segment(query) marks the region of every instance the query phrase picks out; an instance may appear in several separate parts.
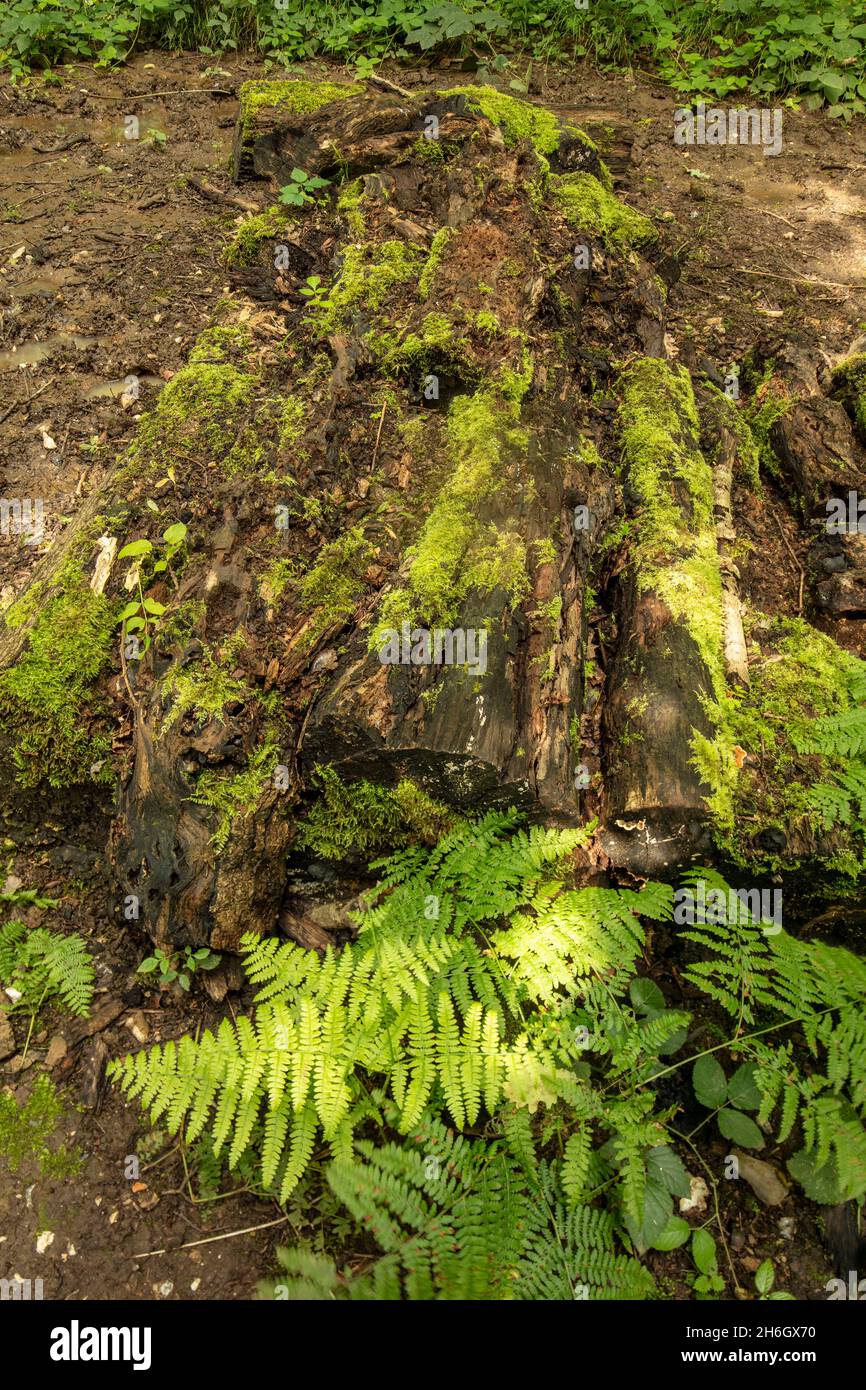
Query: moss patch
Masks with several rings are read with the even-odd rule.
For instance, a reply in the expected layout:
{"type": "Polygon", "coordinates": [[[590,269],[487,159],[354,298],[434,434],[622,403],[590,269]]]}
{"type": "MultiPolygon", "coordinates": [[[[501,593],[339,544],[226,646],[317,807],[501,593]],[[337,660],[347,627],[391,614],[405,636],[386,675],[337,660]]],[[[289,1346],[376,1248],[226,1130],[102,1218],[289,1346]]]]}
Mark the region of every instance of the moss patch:
{"type": "Polygon", "coordinates": [[[359,94],[364,90],[363,84],[357,83],[348,84],[307,80],[253,80],[243,83],[239,91],[240,113],[244,136],[249,135],[254,128],[258,114],[263,107],[273,107],[290,114],[304,114],[313,112],[332,102],[346,99],[359,94]]]}
{"type": "MultiPolygon", "coordinates": [[[[761,656],[750,663],[750,688],[731,691],[716,711],[718,731],[714,740],[698,739],[695,764],[712,790],[709,800],[721,845],[738,863],[789,869],[798,866],[788,853],[781,857],[762,847],[760,837],[770,830],[785,835],[798,828],[808,835],[823,825],[821,787],[851,777],[858,760],[842,754],[842,743],[836,753],[798,753],[815,735],[817,719],[851,715],[862,710],[866,693],[866,665],[800,619],[768,619],[753,613],[746,616],[746,631],[753,644],[759,636],[761,656]]],[[[836,857],[827,856],[828,866],[857,873],[864,862],[866,814],[844,819],[836,857]]],[[[866,767],[860,758],[861,777],[866,781],[866,767]]]]}
{"type": "Polygon", "coordinates": [[[243,681],[228,675],[227,670],[233,659],[237,644],[230,641],[218,656],[206,648],[201,659],[178,670],[170,671],[161,684],[162,693],[172,704],[163,724],[163,733],[171,728],[184,713],[191,712],[201,721],[221,717],[227,704],[233,701],[246,702],[254,695],[243,681]]]}
{"type": "Polygon", "coordinates": [[[725,689],[720,572],[713,510],[712,470],[697,446],[699,426],[690,376],[683,368],[673,368],[662,360],[645,358],[632,365],[621,377],[620,425],[623,463],[629,487],[636,496],[641,507],[633,533],[639,589],[655,591],[664,599],[675,619],[685,624],[693,637],[720,699],[725,689]],[[684,492],[691,515],[684,515],[681,498],[684,492]]]}
{"type": "Polygon", "coordinates": [[[419,276],[424,263],[423,253],[403,242],[390,240],[378,244],[352,245],[345,248],[342,268],[324,303],[312,306],[309,312],[310,321],[320,335],[325,336],[348,326],[354,314],[361,312],[370,317],[381,308],[394,288],[419,276]]]}
{"type": "Polygon", "coordinates": [[[82,1161],[80,1153],[65,1146],[52,1146],[50,1142],[62,1118],[63,1106],[49,1076],[42,1074],[37,1077],[29,1097],[21,1106],[12,1094],[6,1091],[0,1092],[0,1152],[13,1173],[17,1173],[24,1161],[30,1159],[36,1161],[41,1176],[70,1177],[80,1170],[82,1161]]]}
{"type": "Polygon", "coordinates": [[[204,464],[221,460],[233,472],[251,464],[258,451],[257,434],[247,426],[258,378],[225,360],[225,350],[215,353],[206,333],[202,356],[197,357],[195,348],[189,362],[165,385],[154,409],[143,417],[129,452],[130,463],[166,468],[173,452],[204,464]]]}
{"type": "Polygon", "coordinates": [[[568,223],[601,241],[608,251],[621,254],[656,241],[658,233],[649,218],[620,200],[595,177],[585,171],[557,176],[552,183],[552,197],[568,223]]]}
{"type": "Polygon", "coordinates": [[[512,603],[517,603],[528,589],[526,545],[520,534],[481,521],[478,512],[507,486],[505,475],[507,455],[524,455],[528,445],[527,431],[518,425],[519,407],[491,388],[453,400],[447,417],[446,438],[453,471],[434,504],[416,544],[408,549],[409,569],[406,585],[387,595],[381,604],[379,623],[371,638],[371,649],[380,646],[382,629],[399,628],[403,621],[425,620],[432,624],[446,626],[454,622],[466,595],[474,588],[487,593],[498,587],[506,590],[512,603]]]}
{"type": "Polygon", "coordinates": [[[299,824],[295,847],[308,850],[319,858],[340,860],[352,853],[370,855],[414,843],[433,844],[462,819],[449,807],[433,799],[409,779],[401,780],[393,790],[367,781],[344,782],[333,767],[318,769],[321,796],[306,818],[299,824]]]}
{"type": "Polygon", "coordinates": [[[490,87],[469,85],[437,92],[440,97],[464,96],[471,112],[479,113],[501,129],[506,144],[510,149],[522,141],[528,141],[543,162],[543,167],[547,167],[547,157],[557,149],[560,137],[560,124],[554,113],[490,87]]]}
{"type": "Polygon", "coordinates": [[[93,701],[93,687],[108,663],[116,629],[115,610],[104,595],[94,594],[80,569],[71,563],[58,577],[60,591],[49,600],[29,633],[27,649],[15,664],[0,674],[0,723],[11,742],[11,754],[16,770],[16,779],[22,787],[35,787],[46,781],[52,787],[63,788],[93,780],[110,779],[110,740],[107,734],[90,731],[87,712],[93,701]],[[101,762],[107,764],[94,774],[90,769],[101,762]]]}
{"type": "Polygon", "coordinates": [[[432,240],[429,253],[420,274],[418,284],[419,298],[423,301],[429,297],[437,271],[442,260],[448,243],[455,234],[454,229],[448,226],[444,226],[437,231],[432,240]]]}
{"type": "Polygon", "coordinates": [[[258,262],[262,246],[269,241],[275,240],[285,233],[291,219],[291,212],[287,206],[273,205],[261,213],[251,215],[236,229],[221,255],[221,262],[229,268],[240,268],[252,266],[258,262]]]}
{"type": "Polygon", "coordinates": [[[861,440],[866,445],[866,354],[856,354],[839,365],[832,374],[833,394],[844,403],[846,408],[852,416],[861,440]]]}
{"type": "Polygon", "coordinates": [[[747,400],[743,409],[743,416],[751,432],[757,451],[760,466],[773,476],[779,476],[781,466],[769,439],[770,431],[774,423],[792,408],[798,398],[788,390],[783,380],[774,374],[773,367],[769,364],[757,384],[752,396],[747,400]]]}
{"type": "Polygon", "coordinates": [[[372,548],[365,538],[362,525],[357,525],[323,547],[316,565],[304,575],[299,584],[299,595],[302,606],[315,613],[314,623],[304,634],[304,644],[311,647],[329,627],[350,617],[364,585],[363,575],[372,554],[372,548]]]}
{"type": "Polygon", "coordinates": [[[244,770],[234,775],[209,769],[202,772],[197,779],[195,789],[189,800],[217,811],[217,825],[210,844],[217,855],[224,850],[236,819],[252,812],[256,807],[265,788],[272,780],[278,759],[277,743],[271,734],[262,746],[252,753],[244,770]]]}

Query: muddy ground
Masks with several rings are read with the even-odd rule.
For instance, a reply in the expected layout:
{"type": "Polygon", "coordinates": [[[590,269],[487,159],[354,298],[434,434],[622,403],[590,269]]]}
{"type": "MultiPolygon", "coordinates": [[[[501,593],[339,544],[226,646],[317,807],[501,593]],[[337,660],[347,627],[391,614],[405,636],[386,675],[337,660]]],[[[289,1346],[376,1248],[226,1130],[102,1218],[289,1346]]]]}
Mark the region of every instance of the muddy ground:
{"type": "MultiPolygon", "coordinates": [[[[101,482],[106,467],[132,435],[137,415],[179,367],[222,296],[244,297],[243,281],[220,267],[219,252],[242,213],[195,190],[189,176],[229,191],[228,164],[240,82],[264,72],[258,59],[143,54],[118,73],[79,65],[58,70],[59,82],[0,87],[0,448],[4,496],[45,499],[45,536],[39,547],[0,537],[0,597],[4,606],[20,593],[39,554],[101,482]],[[125,139],[125,117],[138,117],[139,139],[125,139]],[[123,391],[129,376],[139,379],[138,400],[123,391]]],[[[134,971],[148,949],[141,933],[123,919],[100,860],[108,816],[62,800],[3,827],[5,872],[59,900],[58,921],[84,935],[97,961],[99,989],[93,1012],[116,1015],[98,1034],[50,1055],[70,1103],[65,1138],[81,1152],[82,1168],[73,1180],[42,1179],[27,1163],[14,1175],[0,1159],[0,1277],[43,1278],[46,1298],[248,1298],[272,1266],[272,1246],[304,1230],[303,1192],[286,1215],[225,1179],[217,1196],[174,1144],[151,1137],[136,1110],[90,1082],[105,1043],[108,1057],[212,1024],[247,1002],[235,992],[214,1003],[197,983],[188,997],[144,993],[134,971]],[[138,1184],[125,1175],[128,1155],[142,1155],[138,1184]]],[[[759,339],[780,330],[803,339],[814,359],[843,352],[866,324],[866,121],[845,126],[816,114],[785,112],[783,152],[775,158],[749,147],[679,149],[671,142],[675,97],[652,83],[572,69],[539,76],[530,95],[577,119],[601,143],[621,197],[670,224],[684,268],[670,299],[670,330],[676,351],[689,365],[708,361],[721,373],[759,339]]],[[[806,1299],[821,1299],[831,1271],[815,1207],[791,1195],[781,1207],[762,1209],[743,1184],[725,1184],[723,1222],[737,1279],[749,1290],[759,1261],[774,1258],[778,1286],[806,1299]]],[[[738,511],[743,597],[766,612],[794,615],[800,610],[803,557],[809,542],[784,494],[767,479],[763,498],[747,493],[738,511]]],[[[23,1032],[16,1022],[16,1051],[0,1065],[0,1083],[25,1093],[58,1033],[73,1038],[69,1024],[47,1015],[21,1067],[23,1032]]],[[[676,1259],[651,1255],[668,1296],[687,1296],[676,1259]]],[[[836,639],[862,654],[862,623],[832,626],[836,639]]],[[[436,73],[395,71],[389,74],[406,86],[436,80],[436,73]]],[[[666,994],[677,1007],[677,985],[666,982],[666,994]]]]}

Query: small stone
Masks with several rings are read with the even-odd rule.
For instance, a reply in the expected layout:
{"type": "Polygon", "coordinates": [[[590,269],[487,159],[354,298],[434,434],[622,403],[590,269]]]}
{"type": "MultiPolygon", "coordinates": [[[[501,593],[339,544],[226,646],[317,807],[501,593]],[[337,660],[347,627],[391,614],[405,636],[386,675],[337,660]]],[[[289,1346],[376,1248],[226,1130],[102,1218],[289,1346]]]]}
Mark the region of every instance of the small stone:
{"type": "Polygon", "coordinates": [[[158,1286],[158,1292],[163,1297],[169,1297],[173,1291],[174,1287],[173,1282],[169,1281],[166,1281],[158,1286]]]}
{"type": "Polygon", "coordinates": [[[150,1035],[150,1028],[146,1016],[140,1011],[135,1011],[128,1016],[124,1021],[126,1026],[138,1042],[143,1044],[147,1041],[150,1035]]]}
{"type": "Polygon", "coordinates": [[[198,1277],[192,1281],[190,1285],[190,1289],[193,1293],[197,1292],[202,1282],[200,1277],[198,1277]]]}
{"type": "Polygon", "coordinates": [[[789,1192],[777,1171],[771,1164],[735,1149],[732,1154],[737,1159],[739,1175],[746,1181],[763,1205],[768,1206],[781,1204],[786,1198],[789,1192]]]}
{"type": "Polygon", "coordinates": [[[45,1064],[46,1068],[51,1069],[60,1063],[66,1056],[68,1052],[68,1045],[65,1039],[60,1035],[56,1035],[51,1039],[45,1059],[45,1064]]]}
{"type": "Polygon", "coordinates": [[[0,1008],[0,1060],[10,1055],[14,1052],[16,1046],[14,1036],[11,1025],[4,1010],[0,1008]]]}
{"type": "Polygon", "coordinates": [[[36,1243],[36,1250],[38,1254],[44,1254],[47,1249],[53,1244],[55,1237],[53,1232],[49,1231],[42,1231],[38,1237],[36,1243]]]}

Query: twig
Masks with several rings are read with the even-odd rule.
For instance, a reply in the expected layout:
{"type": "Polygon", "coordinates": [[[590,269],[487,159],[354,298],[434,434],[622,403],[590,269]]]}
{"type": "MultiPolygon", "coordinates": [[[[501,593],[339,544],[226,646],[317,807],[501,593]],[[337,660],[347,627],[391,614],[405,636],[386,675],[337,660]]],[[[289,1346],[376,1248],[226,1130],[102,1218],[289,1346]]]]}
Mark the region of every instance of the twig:
{"type": "MultiPolygon", "coordinates": [[[[287,1215],[273,1221],[256,1226],[241,1229],[182,1244],[175,1249],[182,1250],[224,1240],[270,1228],[278,1225],[287,1223],[290,1219],[287,1215]]],[[[128,1258],[141,1259],[170,1253],[166,1247],[152,1251],[133,1254],[128,1258]]]]}
{"type": "Polygon", "coordinates": [[[137,94],[108,94],[88,93],[89,99],[122,101],[139,100],[154,97],[174,96],[178,95],[182,96],[199,93],[216,93],[228,96],[235,96],[235,91],[218,88],[200,88],[196,89],[177,89],[137,94]]]}
{"type": "Polygon", "coordinates": [[[57,378],[52,378],[25,400],[14,402],[0,415],[0,424],[4,423],[7,418],[17,409],[29,405],[50,386],[54,384],[57,378]]]}
{"type": "Polygon", "coordinates": [[[775,273],[744,267],[735,267],[736,271],[740,273],[770,278],[792,284],[798,284],[812,287],[819,286],[831,288],[841,288],[849,290],[861,290],[866,292],[866,284],[859,285],[846,282],[830,282],[814,278],[808,278],[782,275],[775,273]]]}
{"type": "Polygon", "coordinates": [[[137,717],[138,709],[138,703],[133,693],[128,676],[124,647],[125,625],[121,628],[120,639],[120,654],[123,679],[134,711],[137,717]]]}
{"type": "Polygon", "coordinates": [[[387,398],[383,403],[374,450],[371,466],[371,472],[374,470],[378,453],[382,431],[387,405],[387,398]]]}
{"type": "Polygon", "coordinates": [[[199,180],[192,176],[187,176],[186,184],[210,201],[223,202],[239,208],[244,211],[251,213],[256,213],[260,211],[259,205],[241,197],[221,190],[210,184],[199,180]]]}
{"type": "Polygon", "coordinates": [[[777,513],[773,512],[780,535],[799,572],[800,578],[799,585],[798,606],[797,613],[799,617],[802,613],[805,571],[785,534],[779,517],[777,513]]]}
{"type": "Polygon", "coordinates": [[[417,101],[417,96],[408,90],[389,80],[375,74],[370,74],[368,80],[386,89],[394,92],[409,100],[413,101],[417,101]]]}

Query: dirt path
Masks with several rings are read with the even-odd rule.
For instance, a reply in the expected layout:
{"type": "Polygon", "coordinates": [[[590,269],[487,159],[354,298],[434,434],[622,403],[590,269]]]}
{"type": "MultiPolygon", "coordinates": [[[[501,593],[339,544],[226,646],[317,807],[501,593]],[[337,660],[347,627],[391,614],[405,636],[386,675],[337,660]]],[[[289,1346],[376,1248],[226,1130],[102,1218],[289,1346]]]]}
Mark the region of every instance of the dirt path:
{"type": "MultiPolygon", "coordinates": [[[[0,447],[4,497],[44,499],[45,535],[40,546],[0,543],[0,597],[5,605],[21,592],[37,557],[99,484],[106,466],[131,436],[137,415],[185,360],[191,344],[232,284],[217,257],[237,212],[204,200],[183,182],[189,174],[225,187],[238,84],[262,70],[254,60],[225,59],[215,72],[204,58],[143,55],[118,74],[63,68],[61,85],[0,89],[0,447]],[[124,117],[139,119],[139,140],[124,138],[124,117]],[[129,377],[138,378],[139,398],[122,393],[129,377]]],[[[674,100],[648,84],[572,72],[551,76],[534,95],[574,115],[602,144],[623,198],[675,224],[685,269],[671,297],[671,331],[677,352],[689,364],[707,361],[722,373],[759,339],[782,329],[816,357],[844,352],[866,322],[866,121],[847,128],[818,116],[786,113],[783,153],[770,159],[754,148],[676,148],[671,141],[674,100]]],[[[103,1090],[96,1104],[70,1110],[65,1136],[82,1153],[82,1169],[74,1179],[47,1179],[25,1164],[15,1176],[0,1162],[0,1276],[43,1277],[46,1298],[246,1298],[269,1266],[280,1226],[207,1244],[192,1243],[278,1220],[280,1212],[246,1193],[201,1204],[199,1174],[189,1188],[179,1150],[148,1131],[135,1110],[103,1090]],[[127,1174],[129,1156],[138,1154],[142,1170],[137,1188],[127,1174]]],[[[95,1008],[117,1000],[123,1011],[101,1032],[110,1057],[129,1050],[133,1037],[154,1041],[212,1024],[238,1006],[235,995],[215,1004],[202,994],[156,1007],[134,978],[146,944],[124,923],[103,876],[104,821],[47,807],[40,826],[6,826],[7,872],[59,899],[62,921],[84,935],[96,956],[100,989],[95,1008]]],[[[752,604],[775,612],[796,613],[799,600],[798,556],[807,544],[785,496],[770,483],[761,499],[751,493],[737,520],[750,539],[743,558],[743,586],[752,604]]],[[[769,1254],[780,1266],[779,1284],[805,1297],[819,1297],[826,1261],[808,1203],[797,1219],[796,1247],[775,1217],[738,1193],[729,1212],[745,1271],[769,1254]]],[[[99,1045],[89,1038],[58,1071],[74,1104],[81,1101],[99,1045]]],[[[862,623],[836,624],[837,639],[862,652],[862,623]]],[[[57,1021],[37,1035],[28,1062],[44,1063],[57,1021]]],[[[311,1195],[299,1189],[288,1219],[298,1234],[311,1195]]],[[[14,1057],[0,1064],[0,1083],[16,1088],[23,1077],[14,1057]]],[[[435,73],[399,74],[400,83],[435,80],[435,73]]]]}

